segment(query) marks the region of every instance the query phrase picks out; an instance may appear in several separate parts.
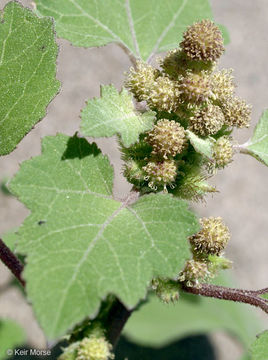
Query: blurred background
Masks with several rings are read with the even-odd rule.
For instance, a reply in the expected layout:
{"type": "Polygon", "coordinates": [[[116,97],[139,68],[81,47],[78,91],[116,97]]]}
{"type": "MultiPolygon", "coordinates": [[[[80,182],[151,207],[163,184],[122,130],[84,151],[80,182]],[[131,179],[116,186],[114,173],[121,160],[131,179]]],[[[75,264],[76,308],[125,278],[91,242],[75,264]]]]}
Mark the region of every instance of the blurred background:
{"type": "MultiPolygon", "coordinates": [[[[268,195],[268,168],[249,156],[237,154],[231,164],[211,180],[220,192],[207,198],[206,203],[194,204],[194,208],[200,216],[222,216],[232,233],[232,238],[226,254],[233,262],[233,272],[236,282],[243,288],[255,289],[267,287],[268,233],[267,209],[268,195]]],[[[21,161],[40,154],[40,138],[61,132],[72,136],[79,127],[79,114],[87,99],[99,95],[99,85],[113,83],[120,89],[124,78],[124,72],[128,70],[130,63],[124,52],[116,44],[97,49],[74,48],[68,41],[58,40],[59,49],[57,78],[61,81],[62,87],[59,94],[48,107],[47,115],[21,142],[12,154],[0,158],[0,181],[11,178],[17,171],[21,161]]],[[[268,107],[268,21],[268,0],[226,0],[222,1],[211,0],[215,21],[225,25],[229,32],[231,40],[220,63],[220,67],[233,68],[237,86],[237,94],[253,105],[252,125],[249,130],[241,130],[233,134],[238,143],[244,143],[252,134],[255,125],[264,109],[268,107]]],[[[1,291],[10,278],[9,272],[0,264],[0,317],[7,317],[15,319],[26,328],[29,343],[33,346],[45,347],[45,339],[35,320],[30,307],[26,302],[18,289],[12,288],[7,291],[1,291]]],[[[0,191],[0,234],[21,224],[28,213],[27,209],[14,198],[0,191]]],[[[123,198],[131,188],[122,177],[120,155],[113,140],[101,139],[97,143],[115,166],[115,176],[114,193],[117,198],[123,198]]],[[[210,341],[216,348],[216,360],[229,360],[238,359],[242,353],[241,347],[227,336],[217,332],[210,336],[210,341]]],[[[28,0],[19,1],[32,9],[32,2],[28,0]]],[[[0,0],[0,8],[3,8],[8,0],[0,0]]],[[[261,320],[263,316],[258,310],[257,315],[261,320]]],[[[204,359],[215,359],[212,357],[204,357],[204,359]]]]}

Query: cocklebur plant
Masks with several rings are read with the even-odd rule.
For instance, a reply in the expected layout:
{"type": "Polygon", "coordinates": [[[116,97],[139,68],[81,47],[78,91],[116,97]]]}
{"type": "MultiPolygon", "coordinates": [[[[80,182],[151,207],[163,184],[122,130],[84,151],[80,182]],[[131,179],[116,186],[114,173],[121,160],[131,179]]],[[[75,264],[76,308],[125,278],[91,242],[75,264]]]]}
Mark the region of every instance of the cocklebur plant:
{"type": "MultiPolygon", "coordinates": [[[[120,92],[112,85],[101,86],[101,98],[90,99],[81,113],[81,129],[72,137],[60,134],[42,139],[42,154],[24,162],[19,171],[9,184],[9,190],[26,205],[31,213],[20,228],[4,236],[0,244],[0,257],[26,289],[27,296],[48,339],[67,338],[69,344],[63,351],[61,359],[89,359],[104,360],[113,358],[117,341],[126,322],[134,310],[137,314],[148,306],[154,294],[164,303],[176,303],[178,309],[185,307],[185,293],[248,303],[268,312],[267,289],[252,291],[234,289],[209,283],[220,272],[231,267],[231,262],[224,257],[224,251],[230,239],[229,231],[223,220],[216,215],[198,220],[185,201],[204,201],[206,196],[217,191],[208,181],[211,176],[228,165],[237,151],[250,154],[268,165],[267,141],[268,125],[266,111],[257,126],[252,139],[245,144],[233,146],[232,132],[234,128],[247,128],[250,122],[251,106],[236,95],[236,86],[232,69],[220,69],[219,60],[224,51],[224,39],[218,26],[212,21],[208,1],[202,0],[188,3],[180,0],[170,0],[170,7],[157,0],[112,2],[105,0],[85,2],[81,0],[69,2],[37,0],[36,6],[37,15],[15,2],[9,2],[1,14],[0,37],[2,52],[0,66],[1,85],[0,154],[5,155],[12,151],[21,139],[44,114],[47,105],[59,90],[59,83],[55,78],[57,48],[51,19],[41,15],[54,17],[56,34],[71,41],[74,45],[86,47],[101,46],[111,42],[119,43],[134,64],[126,74],[124,86],[120,92]],[[118,144],[124,164],[123,173],[133,188],[128,197],[120,201],[112,196],[113,169],[96,145],[87,141],[86,137],[109,137],[117,134],[118,144]],[[152,65],[153,56],[166,51],[156,66],[152,65]],[[25,268],[13,253],[26,257],[25,268]],[[139,20],[143,14],[150,14],[149,18],[139,20]]],[[[240,335],[241,331],[235,322],[226,326],[222,320],[222,326],[240,335]]],[[[196,305],[201,309],[205,302],[196,305]]]]}

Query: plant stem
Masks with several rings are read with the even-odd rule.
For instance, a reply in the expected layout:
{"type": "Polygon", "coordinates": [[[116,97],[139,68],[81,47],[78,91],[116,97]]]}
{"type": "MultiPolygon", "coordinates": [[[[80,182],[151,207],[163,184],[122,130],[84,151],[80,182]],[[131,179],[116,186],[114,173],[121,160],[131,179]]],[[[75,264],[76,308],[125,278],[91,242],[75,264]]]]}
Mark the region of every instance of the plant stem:
{"type": "Polygon", "coordinates": [[[108,326],[107,333],[107,337],[109,341],[113,346],[115,348],[119,339],[121,333],[123,328],[126,323],[132,312],[132,311],[127,309],[118,299],[116,299],[109,313],[109,315],[107,319],[108,326]]]}
{"type": "Polygon", "coordinates": [[[268,300],[263,298],[259,297],[259,295],[266,293],[268,289],[264,289],[253,291],[255,290],[246,290],[231,288],[209,284],[203,284],[199,287],[188,287],[184,285],[182,287],[185,292],[191,293],[197,295],[201,295],[206,297],[210,297],[238,302],[245,303],[258,307],[267,313],[268,313],[268,300]]]}
{"type": "Polygon", "coordinates": [[[9,269],[21,284],[24,288],[25,286],[25,282],[22,278],[21,276],[23,269],[23,265],[13,252],[6,246],[2,240],[1,238],[0,240],[0,258],[1,260],[9,269]]]}

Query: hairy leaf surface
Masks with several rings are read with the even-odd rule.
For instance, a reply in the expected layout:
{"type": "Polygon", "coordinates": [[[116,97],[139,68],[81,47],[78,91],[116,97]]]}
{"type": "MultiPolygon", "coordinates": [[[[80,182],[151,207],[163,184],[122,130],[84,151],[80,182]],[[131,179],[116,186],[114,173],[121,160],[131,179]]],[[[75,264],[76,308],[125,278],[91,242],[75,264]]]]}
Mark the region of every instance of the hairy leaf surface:
{"type": "Polygon", "coordinates": [[[39,120],[45,116],[45,109],[49,103],[59,90],[59,81],[55,79],[56,67],[56,60],[58,49],[55,40],[52,20],[47,18],[40,19],[28,9],[24,8],[18,3],[13,1],[7,4],[2,14],[2,20],[0,24],[0,139],[0,155],[9,154],[21,140],[39,120]]]}
{"type": "Polygon", "coordinates": [[[208,139],[203,139],[198,136],[189,130],[186,130],[187,136],[195,150],[199,153],[205,156],[210,159],[212,158],[213,154],[213,145],[212,140],[208,139]]]}
{"type": "MultiPolygon", "coordinates": [[[[149,298],[149,302],[141,307],[138,311],[134,312],[126,325],[125,334],[133,341],[145,346],[151,346],[158,347],[178,339],[195,334],[202,334],[219,330],[224,330],[239,338],[246,347],[253,339],[256,333],[263,330],[263,325],[255,315],[253,309],[247,305],[235,303],[228,301],[202,297],[184,293],[182,293],[176,305],[168,306],[160,302],[160,300],[153,295],[149,298]]],[[[218,282],[223,285],[229,284],[221,275],[218,282]]]]}
{"type": "Polygon", "coordinates": [[[187,237],[197,231],[199,226],[193,213],[188,211],[186,203],[169,195],[161,194],[144,196],[132,204],[116,201],[112,198],[113,170],[108,161],[101,153],[95,144],[91,145],[84,139],[62,135],[47,137],[43,140],[42,155],[24,162],[20,170],[11,183],[10,188],[32,212],[19,230],[18,252],[27,255],[27,264],[24,274],[27,284],[27,291],[38,318],[46,333],[50,337],[61,335],[86,316],[94,316],[99,308],[100,300],[110,293],[116,294],[128,308],[134,307],[140,299],[144,297],[150,280],[154,275],[176,276],[183,266],[185,261],[190,255],[187,237]]]}
{"type": "Polygon", "coordinates": [[[88,101],[87,105],[83,110],[81,114],[81,131],[85,136],[98,137],[109,137],[119,133],[121,136],[123,144],[127,147],[138,141],[140,134],[152,128],[155,116],[155,113],[151,111],[146,112],[143,114],[139,114],[135,111],[131,96],[124,87],[120,94],[113,85],[101,86],[101,98],[96,98],[88,101]]]}
{"type": "Polygon", "coordinates": [[[177,47],[187,26],[198,20],[212,18],[211,8],[208,0],[197,0],[193,1],[185,0],[170,0],[166,1],[152,0],[100,0],[96,1],[92,0],[37,0],[37,9],[43,15],[54,16],[56,23],[56,29],[59,36],[68,40],[77,46],[89,47],[100,46],[113,42],[123,44],[136,57],[146,60],[154,54],[172,49],[177,47]]]}
{"type": "Polygon", "coordinates": [[[16,346],[22,345],[24,343],[25,339],[25,335],[23,329],[17,324],[13,321],[8,319],[0,319],[0,360],[4,360],[4,359],[8,358],[7,351],[8,350],[12,349],[16,346]]]}
{"type": "Polygon", "coordinates": [[[252,345],[251,348],[251,350],[252,360],[267,360],[268,358],[268,331],[264,331],[263,333],[259,335],[252,345]]]}
{"type": "Polygon", "coordinates": [[[250,154],[266,165],[268,166],[268,110],[267,110],[265,111],[264,111],[258,123],[255,128],[253,136],[248,143],[246,147],[250,154]]]}

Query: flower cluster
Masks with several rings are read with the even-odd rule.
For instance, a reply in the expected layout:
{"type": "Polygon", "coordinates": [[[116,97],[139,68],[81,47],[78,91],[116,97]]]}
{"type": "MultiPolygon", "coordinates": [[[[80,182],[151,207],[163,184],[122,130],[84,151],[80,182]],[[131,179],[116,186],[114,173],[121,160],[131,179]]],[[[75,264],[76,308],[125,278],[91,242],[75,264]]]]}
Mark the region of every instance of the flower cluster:
{"type": "Polygon", "coordinates": [[[230,238],[229,230],[220,217],[209,217],[200,219],[201,230],[189,238],[192,249],[193,259],[188,261],[179,276],[179,281],[186,283],[187,286],[198,286],[203,281],[214,276],[221,269],[225,269],[230,267],[231,263],[222,256],[225,248],[230,238]]]}
{"type": "Polygon", "coordinates": [[[59,360],[105,360],[114,359],[114,355],[111,351],[113,346],[106,340],[104,336],[98,336],[92,333],[89,337],[85,337],[80,341],[75,342],[71,344],[71,345],[64,349],[64,351],[59,358],[59,360]]]}
{"type": "Polygon", "coordinates": [[[156,114],[156,120],[152,129],[147,133],[141,134],[139,142],[128,148],[122,146],[123,158],[125,162],[124,176],[141,192],[160,191],[168,191],[179,197],[196,200],[203,197],[205,193],[216,191],[206,183],[212,169],[222,169],[232,161],[233,151],[230,135],[234,127],[240,128],[249,126],[251,107],[242,99],[235,95],[235,85],[232,70],[227,69],[219,70],[216,65],[220,57],[224,52],[223,38],[218,27],[211,20],[204,20],[190,26],[186,31],[178,49],[172,50],[160,62],[160,69],[155,68],[148,64],[138,60],[136,67],[130,69],[125,84],[138,102],[144,102],[146,106],[156,114]],[[202,139],[209,141],[213,150],[210,159],[198,152],[190,141],[189,132],[202,139]]]}

